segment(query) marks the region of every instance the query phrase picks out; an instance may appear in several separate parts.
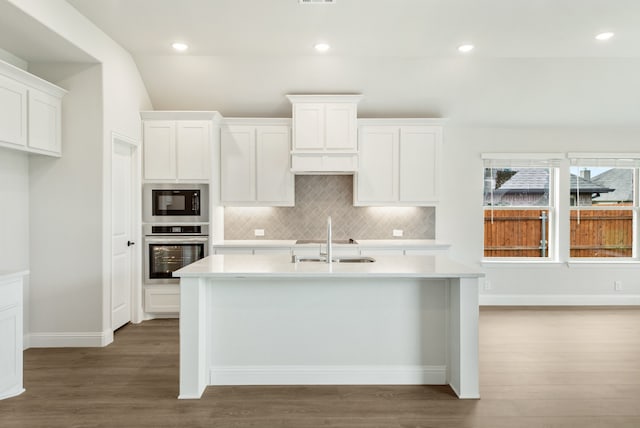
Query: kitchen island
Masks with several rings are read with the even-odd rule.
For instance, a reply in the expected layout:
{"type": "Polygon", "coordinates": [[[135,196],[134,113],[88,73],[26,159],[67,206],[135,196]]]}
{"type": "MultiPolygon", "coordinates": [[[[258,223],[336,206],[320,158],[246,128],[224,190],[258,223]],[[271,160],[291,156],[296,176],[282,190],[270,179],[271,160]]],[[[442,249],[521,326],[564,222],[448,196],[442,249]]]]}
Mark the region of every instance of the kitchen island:
{"type": "Polygon", "coordinates": [[[479,398],[478,375],[478,282],[482,273],[451,261],[445,256],[379,256],[374,263],[351,263],[293,262],[287,255],[213,255],[174,272],[174,276],[180,277],[180,399],[200,398],[207,385],[324,384],[449,384],[459,398],[479,398]]]}

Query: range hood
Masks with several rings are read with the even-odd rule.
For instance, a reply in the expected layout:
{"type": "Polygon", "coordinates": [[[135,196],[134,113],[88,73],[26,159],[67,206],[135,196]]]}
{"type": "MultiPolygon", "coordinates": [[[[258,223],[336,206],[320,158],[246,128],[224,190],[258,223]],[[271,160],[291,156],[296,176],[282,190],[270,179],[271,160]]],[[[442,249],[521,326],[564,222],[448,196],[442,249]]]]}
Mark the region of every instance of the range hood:
{"type": "Polygon", "coordinates": [[[347,175],[351,175],[357,172],[358,168],[358,153],[292,153],[291,160],[291,171],[295,174],[312,174],[316,175],[321,174],[330,175],[342,174],[347,175]]]}
{"type": "Polygon", "coordinates": [[[357,122],[357,105],[363,96],[359,94],[316,95],[286,95],[292,104],[292,136],[291,169],[294,174],[354,174],[358,169],[357,122]]]}

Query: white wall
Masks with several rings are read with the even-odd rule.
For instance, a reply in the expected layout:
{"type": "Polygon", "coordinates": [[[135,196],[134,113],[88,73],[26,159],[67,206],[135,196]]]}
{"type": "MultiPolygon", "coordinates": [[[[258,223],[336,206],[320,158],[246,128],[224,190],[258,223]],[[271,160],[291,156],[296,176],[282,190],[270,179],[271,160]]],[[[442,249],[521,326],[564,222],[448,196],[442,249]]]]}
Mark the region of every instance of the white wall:
{"type": "MultiPolygon", "coordinates": [[[[29,160],[26,153],[0,147],[0,271],[16,271],[29,269],[29,160]]],[[[23,327],[24,331],[29,331],[29,306],[25,305],[23,313],[24,322],[23,327]]],[[[24,302],[28,302],[30,293],[29,288],[29,277],[24,279],[23,290],[24,302]]]]}
{"type": "Polygon", "coordinates": [[[3,49],[0,49],[0,60],[4,61],[24,70],[27,70],[28,63],[22,59],[3,49]]]}
{"type": "MultiPolygon", "coordinates": [[[[63,159],[33,159],[32,170],[31,201],[38,201],[38,207],[32,207],[32,247],[31,271],[33,275],[31,303],[34,308],[31,346],[100,346],[111,341],[110,318],[110,284],[111,136],[113,131],[133,141],[141,141],[140,111],[153,109],[144,84],[130,55],[64,0],[7,0],[28,15],[96,59],[100,67],[90,67],[56,83],[70,91],[63,101],[63,159]],[[65,251],[47,251],[60,241],[65,251]],[[54,207],[63,207],[60,215],[48,214],[54,207]],[[68,233],[53,228],[61,226],[61,220],[68,233]]],[[[43,77],[61,75],[61,65],[37,65],[33,70],[43,77]]]]}
{"type": "MultiPolygon", "coordinates": [[[[638,266],[607,264],[596,265],[567,265],[565,260],[555,264],[481,264],[483,249],[483,216],[482,203],[483,181],[483,165],[480,155],[484,152],[640,152],[640,128],[498,128],[450,127],[445,129],[442,201],[436,213],[436,239],[452,243],[451,255],[458,260],[480,267],[486,272],[492,288],[482,291],[481,303],[490,304],[640,304],[640,278],[638,266]],[[614,292],[613,280],[622,280],[624,291],[614,292]]],[[[568,227],[563,227],[559,237],[561,241],[568,242],[568,227]]],[[[558,219],[563,222],[568,226],[568,219],[558,219]]]]}
{"type": "Polygon", "coordinates": [[[51,333],[102,332],[100,313],[102,305],[102,194],[102,74],[100,65],[96,65],[59,83],[69,91],[63,101],[63,155],[60,159],[33,155],[30,160],[31,246],[31,321],[32,343],[37,346],[42,337],[51,333]]]}
{"type": "Polygon", "coordinates": [[[28,155],[22,152],[4,148],[0,148],[0,270],[24,270],[29,268],[29,200],[28,196],[29,182],[29,168],[28,155]]]}

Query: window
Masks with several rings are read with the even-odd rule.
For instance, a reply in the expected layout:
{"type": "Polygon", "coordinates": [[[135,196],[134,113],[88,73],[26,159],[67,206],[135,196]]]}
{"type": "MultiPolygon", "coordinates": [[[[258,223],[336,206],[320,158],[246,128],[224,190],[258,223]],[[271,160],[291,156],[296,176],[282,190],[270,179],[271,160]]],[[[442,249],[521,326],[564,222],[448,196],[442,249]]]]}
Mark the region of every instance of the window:
{"type": "Polygon", "coordinates": [[[571,160],[570,174],[571,180],[570,211],[570,258],[629,258],[636,257],[636,227],[638,215],[638,161],[633,159],[595,158],[575,158],[571,160]]]}
{"type": "Polygon", "coordinates": [[[555,214],[555,191],[557,168],[555,160],[541,159],[491,159],[485,157],[484,182],[484,258],[526,258],[549,259],[555,252],[552,236],[554,232],[555,214]]]}

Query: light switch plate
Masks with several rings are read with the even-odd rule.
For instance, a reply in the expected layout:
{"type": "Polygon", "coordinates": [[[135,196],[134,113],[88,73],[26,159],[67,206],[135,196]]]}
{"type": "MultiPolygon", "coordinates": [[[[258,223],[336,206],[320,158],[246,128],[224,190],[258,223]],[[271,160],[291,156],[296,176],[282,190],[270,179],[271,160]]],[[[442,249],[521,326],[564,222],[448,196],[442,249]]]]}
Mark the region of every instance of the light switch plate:
{"type": "Polygon", "coordinates": [[[265,230],[263,229],[255,229],[254,231],[254,235],[257,236],[264,236],[265,234],[265,230]]]}
{"type": "Polygon", "coordinates": [[[403,230],[399,229],[393,229],[393,233],[392,231],[393,237],[402,237],[403,235],[403,230]]]}

